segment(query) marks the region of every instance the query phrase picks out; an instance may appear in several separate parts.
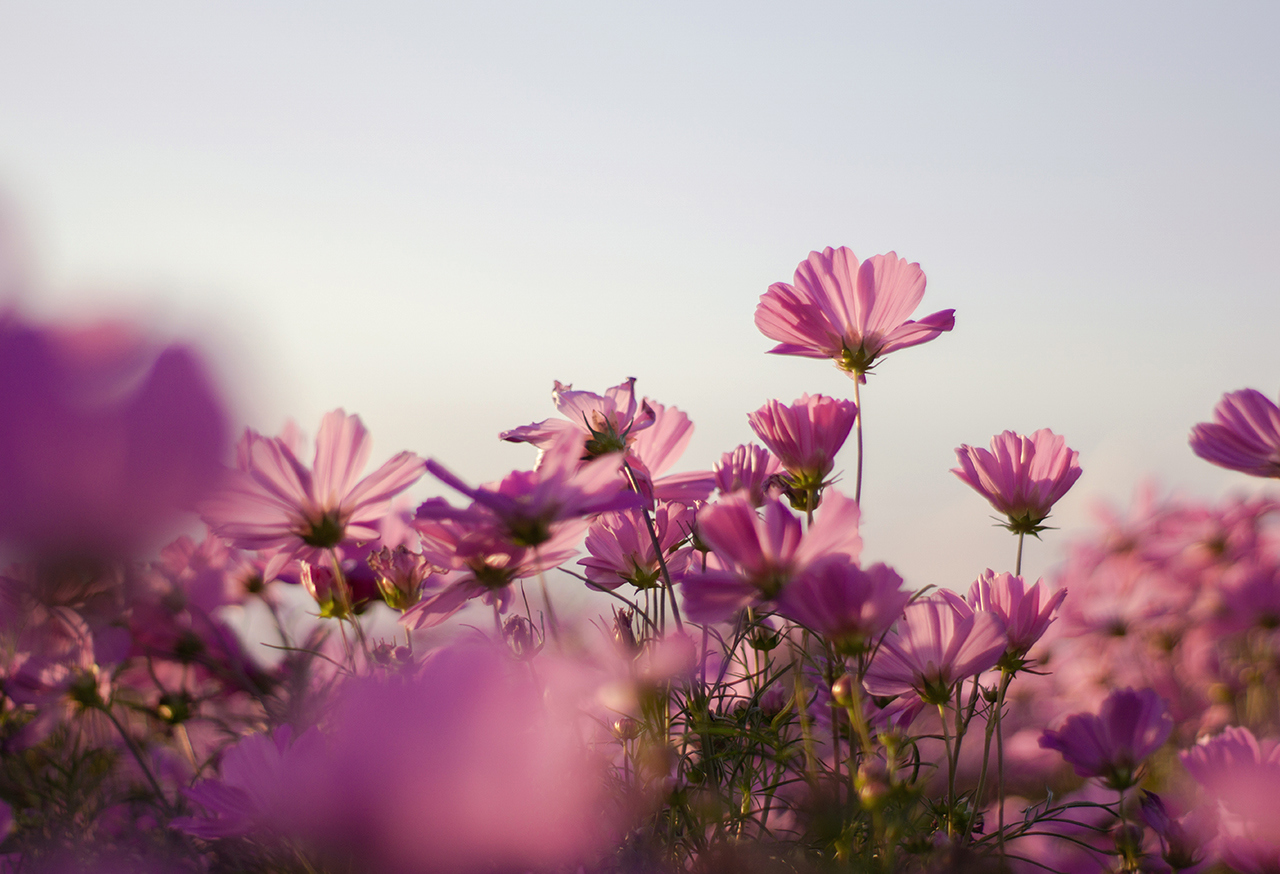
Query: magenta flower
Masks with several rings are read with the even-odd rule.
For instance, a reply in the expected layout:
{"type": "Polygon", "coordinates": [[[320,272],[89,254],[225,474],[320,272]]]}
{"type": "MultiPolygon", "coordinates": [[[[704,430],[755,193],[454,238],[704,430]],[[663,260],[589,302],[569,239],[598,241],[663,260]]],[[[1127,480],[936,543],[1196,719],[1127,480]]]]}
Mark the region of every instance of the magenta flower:
{"type": "Polygon", "coordinates": [[[1022,577],[986,569],[971,586],[966,600],[976,610],[986,610],[999,616],[1005,624],[1009,642],[1007,653],[1016,665],[1045,632],[1066,595],[1066,588],[1050,593],[1043,578],[1028,588],[1022,577]]]}
{"type": "Polygon", "coordinates": [[[180,523],[179,512],[192,510],[217,482],[229,440],[223,407],[194,351],[179,345],[157,351],[120,326],[102,325],[77,331],[38,329],[22,324],[13,316],[0,315],[0,409],[0,539],[24,552],[126,557],[149,547],[180,523]]]}
{"type": "Polygon", "coordinates": [[[823,487],[826,476],[833,470],[835,455],[843,445],[857,417],[858,409],[854,402],[837,400],[826,396],[804,394],[789,407],[772,400],[747,417],[751,427],[788,472],[792,489],[799,492],[815,491],[823,487]]]}
{"type": "Polygon", "coordinates": [[[1192,429],[1190,444],[1195,454],[1216,465],[1258,477],[1280,478],[1280,408],[1260,392],[1253,389],[1244,389],[1226,394],[1214,409],[1214,423],[1199,423],[1192,429]]]}
{"type": "Polygon", "coordinates": [[[1103,702],[1098,714],[1080,713],[1069,716],[1058,730],[1045,730],[1039,741],[1041,748],[1058,750],[1079,776],[1100,778],[1107,787],[1123,791],[1139,781],[1138,769],[1145,760],[1163,745],[1172,731],[1173,723],[1164,700],[1151,689],[1136,690],[1127,688],[1112,692],[1103,702]]]}
{"type": "Polygon", "coordinates": [[[609,511],[618,511],[640,506],[642,499],[628,488],[627,482],[621,474],[623,455],[617,451],[582,464],[580,442],[570,435],[561,435],[546,448],[536,470],[513,472],[496,485],[472,488],[432,459],[425,464],[432,474],[474,501],[473,509],[456,510],[439,501],[424,503],[418,514],[419,518],[453,518],[476,521],[495,517],[513,543],[518,546],[536,546],[550,539],[556,522],[609,511]]]}
{"type": "Polygon", "coordinates": [[[800,520],[777,499],[766,500],[759,515],[741,492],[702,509],[697,517],[699,537],[713,548],[721,568],[710,568],[704,573],[688,573],[682,580],[689,615],[695,622],[718,621],[753,603],[762,603],[778,597],[784,586],[816,561],[836,555],[856,563],[862,543],[858,530],[860,513],[857,504],[839,493],[831,493],[821,506],[809,531],[803,532],[800,520]]]}
{"type": "Polygon", "coordinates": [[[1082,472],[1078,462],[1079,453],[1066,447],[1064,438],[1047,429],[1041,429],[1029,437],[1006,430],[992,438],[990,450],[963,445],[955,450],[961,467],[951,471],[989,500],[992,506],[1008,518],[1006,526],[1013,533],[1034,534],[1046,528],[1041,523],[1047,518],[1053,505],[1070,489],[1082,472]]]}
{"type": "Polygon", "coordinates": [[[317,437],[313,469],[304,467],[284,439],[264,437],[248,430],[238,448],[239,468],[229,471],[222,491],[203,504],[200,512],[213,531],[241,549],[277,550],[264,573],[268,580],[291,560],[298,559],[314,564],[326,560],[326,552],[344,544],[377,539],[382,518],[389,511],[391,500],[421,477],[425,463],[411,452],[400,452],[367,477],[359,478],[367,464],[371,448],[370,438],[360,419],[339,409],[324,416],[317,437]]]}
{"type": "Polygon", "coordinates": [[[912,594],[902,589],[903,580],[894,570],[879,562],[864,570],[846,560],[821,561],[797,579],[786,585],[778,599],[778,609],[780,613],[828,639],[842,652],[851,655],[860,653],[873,646],[901,615],[912,594]]]}
{"type": "Polygon", "coordinates": [[[927,342],[954,327],[954,310],[939,311],[917,322],[907,319],[921,301],[927,281],[918,264],[898,258],[895,253],[873,256],[860,264],[851,250],[829,248],[813,253],[795,270],[794,285],[775,282],[761,298],[755,314],[756,325],[766,336],[779,342],[771,353],[833,359],[839,368],[865,383],[865,373],[890,352],[927,342]]]}
{"type": "Polygon", "coordinates": [[[956,683],[994,667],[1007,647],[1007,639],[1002,621],[995,614],[984,611],[974,611],[957,599],[928,598],[915,601],[905,608],[897,630],[886,637],[874,656],[865,677],[864,686],[872,695],[899,695],[915,690],[927,704],[943,704],[949,700],[956,683]]]}

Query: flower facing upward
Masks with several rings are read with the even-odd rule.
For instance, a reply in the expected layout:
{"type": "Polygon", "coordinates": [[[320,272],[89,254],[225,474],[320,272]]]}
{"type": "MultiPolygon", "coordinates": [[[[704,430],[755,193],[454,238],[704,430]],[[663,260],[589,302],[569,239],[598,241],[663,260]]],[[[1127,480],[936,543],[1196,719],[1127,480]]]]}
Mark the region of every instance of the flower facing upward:
{"type": "Polygon", "coordinates": [[[988,568],[971,586],[967,596],[968,603],[976,610],[985,610],[995,613],[1005,622],[1009,643],[1007,652],[1012,664],[1020,664],[1021,660],[1054,620],[1054,614],[1066,596],[1066,588],[1051,593],[1043,579],[1028,587],[1022,577],[1004,573],[996,573],[988,568]]]}
{"type": "Polygon", "coordinates": [[[873,256],[861,263],[846,246],[813,253],[797,267],[793,284],[774,283],[761,298],[755,314],[756,325],[766,336],[780,343],[770,352],[834,360],[838,367],[861,381],[879,358],[893,351],[927,342],[954,327],[954,310],[942,310],[917,322],[907,319],[922,300],[927,279],[918,265],[897,257],[896,252],[873,256]]]}
{"type": "Polygon", "coordinates": [[[351,541],[369,541],[379,537],[378,523],[389,510],[391,499],[414,483],[423,474],[424,462],[411,452],[400,452],[368,477],[360,478],[369,458],[372,442],[358,416],[348,416],[341,408],[324,416],[317,437],[313,470],[304,467],[284,439],[264,437],[249,430],[238,448],[239,467],[229,472],[224,488],[200,508],[203,517],[213,531],[239,548],[277,550],[264,574],[269,578],[295,557],[313,563],[324,560],[325,551],[351,541]]]}
{"type": "Polygon", "coordinates": [[[864,570],[852,562],[837,559],[820,562],[810,571],[786,586],[778,600],[779,612],[827,638],[843,653],[853,655],[871,648],[899,617],[911,598],[911,593],[902,589],[903,580],[894,570],[879,562],[864,570]]]}
{"type": "Polygon", "coordinates": [[[1098,714],[1080,713],[1069,716],[1058,730],[1045,730],[1039,741],[1041,748],[1058,750],[1080,777],[1099,777],[1110,788],[1123,790],[1138,783],[1137,771],[1142,762],[1162,746],[1172,731],[1173,723],[1164,700],[1151,689],[1136,690],[1128,688],[1112,692],[1103,702],[1098,714]]]}
{"type": "Polygon", "coordinates": [[[1082,472],[1078,462],[1079,453],[1066,447],[1064,438],[1047,429],[1041,429],[1028,437],[1007,430],[993,437],[990,450],[964,445],[955,450],[961,467],[952,470],[958,477],[988,499],[994,508],[1008,517],[1007,529],[1014,533],[1033,534],[1045,529],[1042,523],[1048,516],[1053,505],[1070,489],[1082,472]]]}
{"type": "Polygon", "coordinates": [[[787,470],[792,488],[801,492],[820,489],[826,476],[833,470],[835,455],[843,445],[856,419],[858,408],[853,402],[837,400],[826,396],[804,394],[788,407],[772,399],[748,416],[751,427],[787,470]]]}
{"type": "Polygon", "coordinates": [[[1216,465],[1258,477],[1280,478],[1280,408],[1261,393],[1252,388],[1225,394],[1214,410],[1214,423],[1199,423],[1193,428],[1189,442],[1195,454],[1216,465]]]}
{"type": "Polygon", "coordinates": [[[926,598],[915,601],[906,607],[896,632],[887,636],[873,658],[863,684],[872,695],[899,695],[914,690],[928,704],[940,704],[948,701],[956,683],[994,667],[1007,647],[1007,638],[1002,621],[994,613],[972,610],[960,599],[926,598]]]}

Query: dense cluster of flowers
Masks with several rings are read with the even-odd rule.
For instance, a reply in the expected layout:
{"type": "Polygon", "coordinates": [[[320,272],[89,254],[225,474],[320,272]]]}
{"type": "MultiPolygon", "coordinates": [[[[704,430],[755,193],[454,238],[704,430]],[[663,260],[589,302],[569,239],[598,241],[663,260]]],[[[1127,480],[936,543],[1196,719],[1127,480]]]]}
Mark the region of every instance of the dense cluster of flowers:
{"type": "MultiPolygon", "coordinates": [[[[359,417],[337,409],[321,419],[312,454],[295,426],[274,437],[247,431],[233,447],[221,401],[191,348],[157,346],[119,327],[69,331],[1,318],[0,543],[8,562],[0,581],[0,870],[19,872],[709,872],[747,870],[1275,871],[1280,868],[1280,503],[1263,497],[1213,507],[1143,494],[1128,518],[1110,512],[1050,582],[1021,577],[1022,548],[1081,475],[1079,455],[1051,430],[993,436],[990,450],[960,445],[956,474],[989,501],[1018,540],[1013,568],[914,592],[891,566],[862,562],[860,385],[885,356],[953,329],[951,309],[911,322],[926,285],[922,270],[891,253],[860,261],[845,248],[815,252],[761,297],[755,320],[779,353],[831,359],[853,378],[853,401],[806,394],[790,405],[771,399],[747,418],[762,443],[728,450],[711,471],[673,472],[694,428],[685,412],[637,394],[634,378],[598,394],[555,383],[556,417],[501,434],[539,449],[534,466],[473,487],[439,462],[401,451],[366,475],[373,445],[359,417]],[[586,619],[556,613],[556,585],[586,586],[610,612],[586,619]],[[836,455],[852,433],[859,455],[852,496],[835,487],[836,455]],[[408,506],[403,494],[427,473],[461,496],[408,506]],[[248,610],[274,620],[267,644],[245,637],[248,610]],[[289,607],[303,589],[315,603],[308,617],[289,607]],[[196,515],[207,528],[199,540],[181,531],[196,515]]],[[[1231,392],[1191,442],[1204,459],[1256,476],[1277,476],[1280,416],[1262,394],[1231,392]]]]}

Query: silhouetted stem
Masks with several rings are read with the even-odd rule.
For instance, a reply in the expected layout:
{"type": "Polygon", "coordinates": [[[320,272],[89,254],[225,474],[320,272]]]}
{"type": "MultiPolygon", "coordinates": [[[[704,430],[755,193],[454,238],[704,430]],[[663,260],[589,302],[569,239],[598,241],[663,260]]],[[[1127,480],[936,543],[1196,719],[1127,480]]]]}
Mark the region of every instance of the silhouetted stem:
{"type": "Polygon", "coordinates": [[[1019,532],[1018,537],[1018,542],[1015,566],[1015,576],[1021,576],[1021,567],[1023,551],[1023,545],[1025,536],[1025,532],[1019,532]]]}
{"type": "Polygon", "coordinates": [[[860,376],[854,375],[854,399],[857,410],[855,418],[855,429],[857,454],[856,471],[855,502],[860,505],[863,472],[863,463],[862,404],[860,400],[860,376]]]}

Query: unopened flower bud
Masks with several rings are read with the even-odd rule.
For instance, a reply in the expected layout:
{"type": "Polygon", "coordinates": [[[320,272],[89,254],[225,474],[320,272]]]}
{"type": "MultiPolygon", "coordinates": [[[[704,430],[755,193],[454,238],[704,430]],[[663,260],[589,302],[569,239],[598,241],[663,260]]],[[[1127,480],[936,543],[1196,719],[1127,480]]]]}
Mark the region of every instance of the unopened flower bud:
{"type": "Polygon", "coordinates": [[[623,741],[635,739],[640,734],[640,726],[636,719],[629,717],[623,716],[614,721],[612,728],[614,735],[623,741]]]}
{"type": "Polygon", "coordinates": [[[854,703],[854,686],[855,680],[853,676],[847,673],[834,682],[831,688],[831,693],[837,705],[844,707],[851,707],[854,703]]]}
{"type": "Polygon", "coordinates": [[[524,617],[516,615],[509,616],[503,626],[503,633],[504,639],[513,654],[517,659],[526,660],[533,658],[541,649],[542,645],[531,622],[524,617]]]}
{"type": "Polygon", "coordinates": [[[879,759],[871,759],[863,762],[859,767],[855,779],[855,788],[864,807],[871,809],[880,805],[888,794],[890,787],[887,769],[883,761],[879,759]]]}
{"type": "Polygon", "coordinates": [[[629,608],[614,611],[614,623],[613,634],[614,640],[625,656],[632,657],[638,654],[640,647],[634,633],[632,622],[635,613],[629,608]]]}

